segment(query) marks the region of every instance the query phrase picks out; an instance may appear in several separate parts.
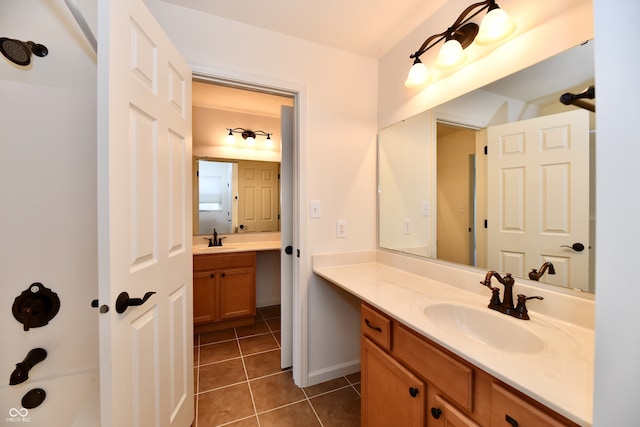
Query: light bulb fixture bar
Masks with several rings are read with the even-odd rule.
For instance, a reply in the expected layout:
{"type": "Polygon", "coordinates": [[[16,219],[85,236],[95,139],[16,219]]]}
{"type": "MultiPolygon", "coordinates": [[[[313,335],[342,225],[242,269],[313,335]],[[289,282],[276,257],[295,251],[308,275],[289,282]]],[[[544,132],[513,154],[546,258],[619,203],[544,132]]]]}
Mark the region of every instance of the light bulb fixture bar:
{"type": "Polygon", "coordinates": [[[235,141],[234,133],[240,133],[243,139],[247,141],[247,144],[251,145],[255,144],[255,139],[257,135],[266,136],[266,140],[265,144],[268,146],[272,146],[273,142],[270,136],[273,134],[260,130],[253,130],[242,128],[227,128],[228,132],[227,138],[229,143],[234,143],[235,141]]]}
{"type": "Polygon", "coordinates": [[[406,87],[416,87],[427,83],[431,78],[431,74],[420,58],[423,54],[444,40],[444,42],[435,65],[441,68],[453,67],[461,64],[466,58],[464,51],[474,41],[478,44],[489,44],[502,40],[515,31],[516,25],[502,9],[496,4],[495,0],[487,0],[470,5],[463,11],[452,25],[442,32],[428,37],[416,52],[410,55],[410,59],[415,59],[405,83],[406,87]],[[480,25],[470,21],[486,9],[487,12],[480,25]]]}

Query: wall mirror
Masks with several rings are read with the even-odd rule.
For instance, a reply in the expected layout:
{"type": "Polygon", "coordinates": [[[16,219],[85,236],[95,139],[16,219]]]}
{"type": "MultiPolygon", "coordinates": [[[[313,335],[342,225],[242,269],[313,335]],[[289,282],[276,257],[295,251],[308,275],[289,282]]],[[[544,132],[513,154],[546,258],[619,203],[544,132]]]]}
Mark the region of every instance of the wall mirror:
{"type": "Polygon", "coordinates": [[[279,179],[280,171],[280,162],[263,162],[237,159],[233,160],[201,158],[195,157],[193,165],[194,176],[193,185],[194,212],[197,216],[197,230],[195,234],[204,235],[212,234],[214,229],[220,234],[263,232],[273,232],[280,231],[279,179]]]}
{"type": "Polygon", "coordinates": [[[477,90],[383,129],[378,133],[378,244],[384,249],[512,274],[518,277],[594,293],[594,242],[595,210],[594,197],[595,113],[588,110],[589,105],[595,107],[595,98],[585,94],[586,89],[594,86],[593,42],[587,42],[477,90]],[[560,96],[565,93],[583,95],[582,106],[561,104],[560,96]]]}

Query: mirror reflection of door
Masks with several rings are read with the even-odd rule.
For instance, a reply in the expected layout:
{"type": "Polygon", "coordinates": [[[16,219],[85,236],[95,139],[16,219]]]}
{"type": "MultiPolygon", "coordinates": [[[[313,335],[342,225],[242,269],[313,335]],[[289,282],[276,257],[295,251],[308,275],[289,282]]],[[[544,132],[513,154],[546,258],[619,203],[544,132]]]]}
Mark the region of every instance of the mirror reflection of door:
{"type": "Polygon", "coordinates": [[[279,230],[279,163],[243,161],[239,163],[238,178],[239,183],[238,206],[238,232],[271,232],[279,230]]]}
{"type": "Polygon", "coordinates": [[[475,175],[476,130],[438,122],[437,127],[437,238],[437,258],[443,260],[470,265],[476,265],[475,222],[475,175]]]}
{"type": "Polygon", "coordinates": [[[565,287],[571,286],[589,290],[589,182],[589,113],[585,110],[576,110],[488,128],[489,171],[488,180],[488,208],[489,232],[488,263],[495,269],[512,272],[516,276],[525,277],[532,268],[539,268],[542,263],[550,262],[554,265],[556,274],[546,278],[546,282],[565,287]],[[586,250],[580,252],[572,250],[571,245],[577,242],[583,244],[586,250]]]}

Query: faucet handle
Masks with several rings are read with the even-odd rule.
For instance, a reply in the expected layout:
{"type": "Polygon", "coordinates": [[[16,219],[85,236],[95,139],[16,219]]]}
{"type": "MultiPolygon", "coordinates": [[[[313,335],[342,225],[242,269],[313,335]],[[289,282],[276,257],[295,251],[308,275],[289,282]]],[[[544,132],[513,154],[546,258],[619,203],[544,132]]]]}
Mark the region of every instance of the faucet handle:
{"type": "Polygon", "coordinates": [[[528,314],[528,311],[526,307],[526,301],[530,299],[536,299],[543,300],[544,298],[540,296],[534,296],[528,297],[522,294],[518,294],[517,297],[518,300],[516,308],[509,313],[514,317],[524,320],[529,320],[530,318],[528,314]]]}

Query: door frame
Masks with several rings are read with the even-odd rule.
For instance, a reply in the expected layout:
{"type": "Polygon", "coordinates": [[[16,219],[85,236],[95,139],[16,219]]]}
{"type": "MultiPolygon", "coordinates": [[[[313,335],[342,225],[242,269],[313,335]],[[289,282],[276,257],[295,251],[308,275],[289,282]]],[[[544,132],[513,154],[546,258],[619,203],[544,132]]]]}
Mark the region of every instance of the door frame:
{"type": "Polygon", "coordinates": [[[307,221],[304,213],[304,200],[306,200],[306,164],[305,124],[306,98],[306,86],[297,83],[271,79],[264,77],[223,70],[215,69],[189,64],[192,69],[192,78],[216,84],[222,84],[242,89],[249,89],[294,97],[293,176],[293,243],[294,253],[298,251],[298,262],[293,262],[293,300],[292,307],[284,307],[291,310],[292,327],[293,379],[295,384],[301,387],[307,386],[308,381],[308,319],[306,315],[308,311],[307,290],[308,285],[304,280],[310,273],[310,257],[300,255],[302,248],[306,248],[306,237],[307,221]]]}

